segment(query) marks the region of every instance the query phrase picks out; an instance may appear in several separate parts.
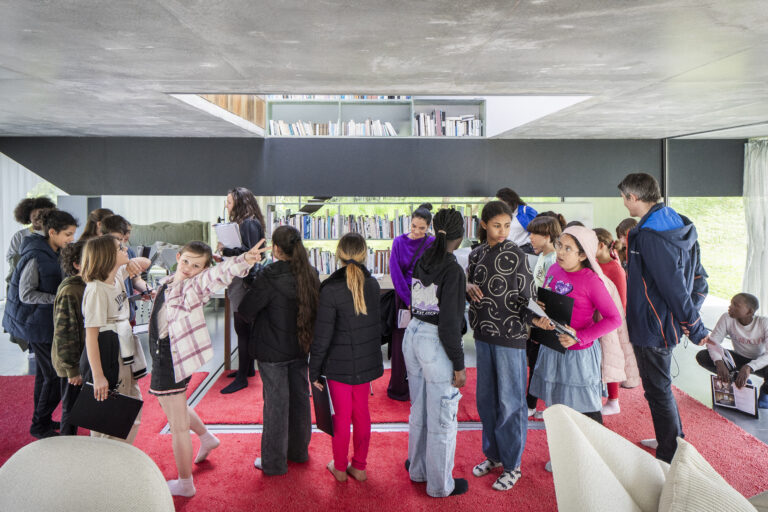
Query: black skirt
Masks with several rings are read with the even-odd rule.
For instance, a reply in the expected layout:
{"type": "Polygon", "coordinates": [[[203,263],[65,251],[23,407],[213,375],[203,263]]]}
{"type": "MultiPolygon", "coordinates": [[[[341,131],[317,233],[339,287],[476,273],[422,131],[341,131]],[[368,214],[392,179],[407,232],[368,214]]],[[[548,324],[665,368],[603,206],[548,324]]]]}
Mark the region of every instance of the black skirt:
{"type": "Polygon", "coordinates": [[[150,348],[152,356],[152,365],[151,380],[149,392],[154,395],[163,396],[185,393],[191,377],[186,378],[180,382],[176,382],[173,367],[169,336],[153,342],[150,338],[150,348]]]}
{"type": "MultiPolygon", "coordinates": [[[[119,375],[121,359],[118,335],[115,331],[109,330],[98,333],[98,344],[102,369],[110,390],[116,389],[119,383],[119,375]]],[[[93,378],[91,368],[88,360],[87,349],[83,351],[80,362],[80,374],[83,378],[85,382],[93,383],[93,378]]]]}

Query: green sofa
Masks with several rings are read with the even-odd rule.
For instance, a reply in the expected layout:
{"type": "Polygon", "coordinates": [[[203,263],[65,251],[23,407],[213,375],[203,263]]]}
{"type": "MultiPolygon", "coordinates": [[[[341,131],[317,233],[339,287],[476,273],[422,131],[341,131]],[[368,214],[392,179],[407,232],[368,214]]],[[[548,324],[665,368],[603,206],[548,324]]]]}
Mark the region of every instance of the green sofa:
{"type": "Polygon", "coordinates": [[[197,240],[210,244],[210,223],[199,221],[187,221],[182,223],[160,222],[148,225],[138,225],[134,224],[132,228],[131,241],[131,246],[150,246],[157,242],[163,242],[182,246],[191,241],[197,240]]]}

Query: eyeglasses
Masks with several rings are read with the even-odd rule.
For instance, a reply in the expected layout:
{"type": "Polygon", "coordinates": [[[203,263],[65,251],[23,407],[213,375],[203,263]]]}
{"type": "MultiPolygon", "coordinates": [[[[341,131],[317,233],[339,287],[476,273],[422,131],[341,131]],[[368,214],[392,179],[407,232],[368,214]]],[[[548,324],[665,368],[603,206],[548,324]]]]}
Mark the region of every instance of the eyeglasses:
{"type": "Polygon", "coordinates": [[[578,252],[578,249],[575,248],[570,246],[565,246],[562,242],[558,241],[557,240],[554,244],[554,248],[558,251],[562,251],[561,250],[568,254],[572,253],[573,252],[578,252]]]}

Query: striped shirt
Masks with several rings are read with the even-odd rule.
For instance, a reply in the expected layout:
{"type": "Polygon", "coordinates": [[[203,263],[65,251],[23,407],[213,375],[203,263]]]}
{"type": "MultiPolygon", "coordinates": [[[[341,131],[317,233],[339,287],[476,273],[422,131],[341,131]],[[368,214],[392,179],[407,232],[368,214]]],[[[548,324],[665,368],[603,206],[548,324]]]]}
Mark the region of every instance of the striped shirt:
{"type": "Polygon", "coordinates": [[[188,377],[211,359],[213,355],[213,348],[202,308],[216,291],[226,288],[234,278],[246,276],[251,266],[245,261],[245,255],[235,257],[213,267],[208,268],[196,276],[177,283],[173,283],[173,275],[166,278],[167,287],[166,294],[166,309],[175,380],[179,382],[188,377]]]}

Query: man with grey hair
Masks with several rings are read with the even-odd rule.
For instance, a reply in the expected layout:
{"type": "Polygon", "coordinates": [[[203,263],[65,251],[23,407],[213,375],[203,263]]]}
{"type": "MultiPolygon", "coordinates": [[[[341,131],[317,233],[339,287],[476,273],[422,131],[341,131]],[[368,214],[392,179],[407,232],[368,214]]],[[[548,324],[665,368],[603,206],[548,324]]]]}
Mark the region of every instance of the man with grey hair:
{"type": "Polygon", "coordinates": [[[658,183],[653,176],[643,173],[634,173],[626,176],[618,186],[625,205],[632,217],[641,217],[638,225],[628,232],[628,282],[626,316],[630,340],[633,346],[653,422],[656,439],[642,442],[649,446],[657,446],[656,458],[670,463],[677,446],[677,437],[684,437],[678,409],[671,387],[670,366],[673,350],[684,334],[697,344],[708,335],[698,312],[707,293],[706,273],[701,265],[696,229],[690,220],[660,202],[661,195],[658,183]]]}

